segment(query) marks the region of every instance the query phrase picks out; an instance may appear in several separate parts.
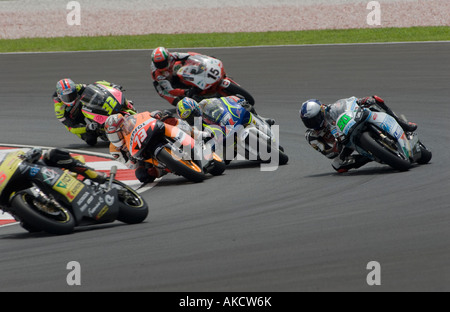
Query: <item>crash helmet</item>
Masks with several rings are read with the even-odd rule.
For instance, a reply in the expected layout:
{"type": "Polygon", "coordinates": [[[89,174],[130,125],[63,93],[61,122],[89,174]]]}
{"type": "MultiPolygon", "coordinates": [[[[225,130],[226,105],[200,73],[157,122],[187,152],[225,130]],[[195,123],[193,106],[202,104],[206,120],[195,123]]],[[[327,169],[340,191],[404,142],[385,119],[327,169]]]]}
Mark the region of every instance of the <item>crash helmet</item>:
{"type": "Polygon", "coordinates": [[[125,144],[124,136],[123,134],[122,127],[124,123],[125,119],[123,115],[119,113],[120,114],[114,114],[109,116],[105,122],[104,128],[108,139],[113,145],[120,148],[121,147],[125,144]]]}
{"type": "Polygon", "coordinates": [[[181,100],[178,103],[176,107],[176,111],[178,116],[182,119],[187,121],[190,125],[194,125],[194,118],[196,117],[200,117],[202,116],[202,112],[199,105],[195,100],[191,98],[186,97],[181,100]]]}
{"type": "Polygon", "coordinates": [[[61,80],[57,82],[56,87],[56,91],[59,98],[65,105],[69,106],[73,106],[75,103],[77,99],[78,95],[76,85],[71,79],[66,78],[61,80]]]}
{"type": "Polygon", "coordinates": [[[322,110],[322,104],[319,100],[315,99],[310,99],[302,104],[300,111],[300,117],[304,124],[308,129],[316,129],[314,130],[321,129],[324,125],[324,116],[322,110]]]}
{"type": "Polygon", "coordinates": [[[168,69],[170,61],[170,54],[168,50],[166,48],[162,47],[157,47],[159,48],[154,49],[151,55],[151,58],[154,65],[157,69],[164,70],[168,69]]]}

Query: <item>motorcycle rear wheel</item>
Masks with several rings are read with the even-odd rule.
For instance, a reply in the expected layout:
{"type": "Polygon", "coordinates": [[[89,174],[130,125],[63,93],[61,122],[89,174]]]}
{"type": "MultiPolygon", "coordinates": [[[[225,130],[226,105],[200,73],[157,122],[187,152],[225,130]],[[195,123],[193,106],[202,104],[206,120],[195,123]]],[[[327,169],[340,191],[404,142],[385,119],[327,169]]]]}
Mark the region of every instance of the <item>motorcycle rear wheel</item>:
{"type": "Polygon", "coordinates": [[[119,181],[115,180],[113,182],[113,187],[118,188],[119,202],[119,211],[118,215],[117,220],[128,224],[135,224],[143,222],[147,218],[148,214],[148,206],[142,197],[137,192],[127,185],[119,181]]]}
{"type": "Polygon", "coordinates": [[[16,216],[25,224],[30,227],[35,231],[38,229],[51,234],[60,235],[66,235],[72,233],[74,230],[75,224],[75,220],[71,213],[66,209],[54,206],[49,206],[47,205],[49,213],[46,212],[37,206],[38,204],[33,197],[25,192],[18,193],[13,199],[10,210],[12,214],[16,216]]]}
{"type": "Polygon", "coordinates": [[[227,93],[229,95],[239,95],[243,96],[248,103],[253,106],[255,103],[255,101],[252,95],[244,89],[238,85],[233,83],[229,83],[231,84],[226,88],[222,90],[227,93]]]}
{"type": "Polygon", "coordinates": [[[180,159],[177,155],[174,154],[170,148],[166,147],[161,150],[157,156],[157,159],[163,163],[174,173],[180,175],[193,182],[198,183],[203,181],[206,177],[203,172],[202,168],[193,161],[189,160],[180,159]]]}
{"type": "Polygon", "coordinates": [[[385,163],[394,169],[401,171],[405,171],[409,170],[411,166],[411,162],[407,159],[401,157],[403,154],[396,152],[389,148],[384,145],[381,141],[376,138],[372,137],[370,132],[365,132],[361,135],[360,142],[360,146],[364,149],[369,152],[378,159],[385,163]]]}

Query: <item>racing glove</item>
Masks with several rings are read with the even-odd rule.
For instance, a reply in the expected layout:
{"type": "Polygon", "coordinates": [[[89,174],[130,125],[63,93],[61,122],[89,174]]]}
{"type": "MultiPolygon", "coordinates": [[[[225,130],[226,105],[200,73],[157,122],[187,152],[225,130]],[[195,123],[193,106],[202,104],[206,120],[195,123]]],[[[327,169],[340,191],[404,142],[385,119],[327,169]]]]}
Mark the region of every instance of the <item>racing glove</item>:
{"type": "Polygon", "coordinates": [[[324,139],[324,138],[318,135],[313,131],[315,130],[308,130],[305,135],[307,141],[314,149],[318,151],[325,156],[330,159],[334,158],[339,155],[339,147],[337,142],[335,142],[332,146],[327,143],[324,139]]]}

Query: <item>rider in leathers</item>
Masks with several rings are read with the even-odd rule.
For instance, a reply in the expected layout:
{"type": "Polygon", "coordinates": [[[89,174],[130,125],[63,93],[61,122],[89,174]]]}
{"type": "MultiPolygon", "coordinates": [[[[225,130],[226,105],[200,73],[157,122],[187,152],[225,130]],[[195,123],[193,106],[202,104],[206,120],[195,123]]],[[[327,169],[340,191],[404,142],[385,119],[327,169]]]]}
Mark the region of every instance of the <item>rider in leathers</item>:
{"type": "MultiPolygon", "coordinates": [[[[240,118],[241,113],[239,109],[242,107],[251,112],[245,105],[246,100],[236,96],[230,96],[226,97],[205,99],[197,103],[194,99],[186,97],[177,104],[176,112],[179,117],[184,120],[202,135],[197,138],[201,138],[205,142],[207,142],[214,137],[216,142],[221,142],[227,149],[229,145],[227,140],[234,140],[235,124],[234,116],[240,118]]],[[[247,120],[242,120],[242,125],[249,123],[252,117],[250,115],[247,120]]],[[[229,164],[229,158],[224,161],[229,164]]]]}
{"type": "Polygon", "coordinates": [[[105,183],[107,176],[105,173],[97,171],[90,167],[85,164],[83,156],[72,156],[69,151],[64,149],[58,148],[54,148],[44,151],[40,148],[33,148],[26,153],[27,160],[33,163],[42,160],[46,165],[54,167],[63,168],[80,175],[95,182],[101,183],[105,183]]]}
{"type": "MultiPolygon", "coordinates": [[[[122,133],[125,124],[128,116],[124,116],[121,114],[116,114],[109,116],[105,123],[105,129],[108,137],[111,141],[109,149],[111,155],[118,161],[126,165],[128,169],[135,170],[135,177],[142,183],[150,183],[168,173],[166,171],[158,168],[149,163],[133,158],[130,153],[123,139],[119,142],[112,142],[110,134],[113,133],[122,133]]],[[[188,133],[192,131],[191,127],[186,123],[172,116],[172,113],[168,111],[163,111],[157,110],[150,113],[150,117],[160,120],[166,124],[177,127],[188,133]]],[[[118,136],[124,138],[124,135],[122,134],[118,136]]]]}
{"type": "MultiPolygon", "coordinates": [[[[80,99],[87,85],[85,84],[76,84],[70,79],[61,79],[56,86],[56,90],[53,95],[53,99],[56,118],[65,126],[67,130],[80,138],[90,145],[95,145],[97,141],[96,123],[86,125],[85,118],[81,110],[82,106],[80,99]]],[[[122,86],[105,81],[98,81],[95,83],[122,90],[122,86]]],[[[127,104],[132,108],[132,102],[127,100],[127,104]]]]}
{"type": "MultiPolygon", "coordinates": [[[[308,128],[305,134],[307,142],[315,149],[328,158],[333,160],[332,167],[341,174],[351,169],[357,169],[371,161],[362,155],[352,155],[353,149],[344,146],[337,142],[331,131],[335,126],[337,113],[341,108],[341,101],[327,105],[323,105],[317,100],[310,100],[303,103],[300,112],[300,117],[307,128],[308,128]]],[[[374,96],[357,99],[357,104],[364,108],[378,107],[394,118],[399,124],[405,132],[414,132],[417,128],[416,124],[404,121],[397,116],[385,103],[383,99],[375,95],[374,96]]]]}
{"type": "Polygon", "coordinates": [[[158,94],[172,105],[175,106],[183,97],[189,97],[193,95],[193,90],[180,82],[176,74],[177,71],[183,66],[185,61],[191,56],[200,54],[192,52],[186,53],[177,53],[179,52],[170,53],[165,47],[159,47],[153,51],[151,57],[152,58],[151,69],[151,75],[153,80],[153,84],[158,94]]]}

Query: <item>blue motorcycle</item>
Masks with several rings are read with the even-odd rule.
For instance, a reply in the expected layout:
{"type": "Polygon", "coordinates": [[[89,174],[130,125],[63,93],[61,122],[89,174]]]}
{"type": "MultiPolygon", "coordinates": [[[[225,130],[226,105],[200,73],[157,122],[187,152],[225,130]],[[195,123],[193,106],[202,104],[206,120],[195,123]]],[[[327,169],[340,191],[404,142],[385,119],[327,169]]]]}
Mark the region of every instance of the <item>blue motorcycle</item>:
{"type": "Polygon", "coordinates": [[[244,108],[245,100],[233,96],[205,100],[206,104],[202,103],[203,119],[203,128],[208,129],[214,133],[214,138],[211,143],[216,153],[224,159],[228,165],[233,160],[243,160],[258,161],[264,164],[271,164],[263,167],[269,171],[273,170],[273,166],[286,165],[289,159],[284,150],[279,144],[279,126],[275,125],[271,126],[266,120],[244,108]]]}

